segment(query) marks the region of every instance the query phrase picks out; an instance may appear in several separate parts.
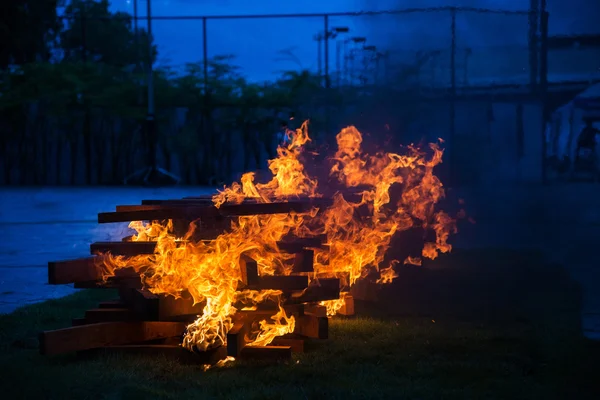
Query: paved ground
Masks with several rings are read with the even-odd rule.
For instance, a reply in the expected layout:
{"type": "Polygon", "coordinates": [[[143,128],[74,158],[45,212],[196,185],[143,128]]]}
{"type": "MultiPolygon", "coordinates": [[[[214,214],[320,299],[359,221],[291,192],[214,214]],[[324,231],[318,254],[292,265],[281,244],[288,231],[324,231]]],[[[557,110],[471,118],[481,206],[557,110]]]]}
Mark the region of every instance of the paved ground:
{"type": "MultiPolygon", "coordinates": [[[[137,188],[59,188],[37,189],[23,188],[19,189],[3,189],[0,195],[0,227],[2,234],[0,245],[0,313],[9,312],[22,305],[68,294],[74,291],[70,286],[47,286],[46,261],[81,257],[88,254],[90,242],[102,240],[117,240],[125,236],[126,224],[96,224],[97,212],[113,210],[116,204],[137,204],[143,199],[160,198],[178,198],[210,192],[210,188],[141,189],[137,188]]],[[[549,259],[567,266],[571,276],[581,284],[584,294],[584,304],[582,320],[584,330],[589,337],[600,338],[600,268],[595,261],[595,253],[600,235],[600,185],[581,185],[543,187],[492,187],[449,193],[449,199],[465,198],[465,209],[476,219],[476,224],[463,224],[454,242],[458,247],[485,247],[536,248],[544,250],[549,259]]]]}

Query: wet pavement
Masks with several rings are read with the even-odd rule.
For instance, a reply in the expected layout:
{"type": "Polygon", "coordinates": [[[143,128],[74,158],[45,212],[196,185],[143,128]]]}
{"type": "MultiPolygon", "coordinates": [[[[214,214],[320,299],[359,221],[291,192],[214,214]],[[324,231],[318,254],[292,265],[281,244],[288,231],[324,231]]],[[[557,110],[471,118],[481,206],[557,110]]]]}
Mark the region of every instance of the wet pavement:
{"type": "MultiPolygon", "coordinates": [[[[69,285],[47,285],[47,261],[89,256],[89,243],[96,241],[119,240],[128,234],[127,224],[97,224],[97,212],[112,211],[117,204],[139,204],[142,199],[170,199],[210,193],[213,188],[180,187],[156,189],[133,188],[3,188],[0,197],[0,313],[8,313],[20,306],[66,295],[76,291],[69,285]]],[[[534,248],[543,250],[550,261],[562,264],[583,289],[582,325],[586,336],[600,339],[600,271],[595,254],[600,236],[600,185],[587,185],[583,184],[545,187],[516,186],[503,186],[460,191],[448,194],[450,199],[465,198],[467,211],[476,220],[475,224],[461,224],[460,231],[454,240],[455,246],[469,248],[479,247],[534,248]]]]}

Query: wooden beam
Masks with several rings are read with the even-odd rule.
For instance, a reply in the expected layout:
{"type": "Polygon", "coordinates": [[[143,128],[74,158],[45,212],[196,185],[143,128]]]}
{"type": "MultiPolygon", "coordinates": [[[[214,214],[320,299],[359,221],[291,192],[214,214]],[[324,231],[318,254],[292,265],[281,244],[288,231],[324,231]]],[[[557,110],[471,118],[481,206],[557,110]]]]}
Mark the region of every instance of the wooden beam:
{"type": "Polygon", "coordinates": [[[245,360],[275,361],[283,360],[287,360],[291,359],[292,351],[290,346],[246,346],[241,350],[239,358],[245,360]]]}
{"type": "Polygon", "coordinates": [[[293,272],[295,273],[310,272],[314,272],[314,250],[308,249],[303,249],[295,255],[293,266],[293,272]]]}
{"type": "Polygon", "coordinates": [[[319,235],[314,237],[294,238],[288,238],[284,240],[277,242],[277,246],[280,251],[288,253],[298,253],[307,248],[321,248],[325,246],[324,244],[327,240],[326,235],[319,235]]]}
{"type": "Polygon", "coordinates": [[[88,324],[88,323],[85,318],[73,318],[72,321],[72,326],[79,326],[88,324]]]}
{"type": "Polygon", "coordinates": [[[117,205],[116,207],[116,211],[119,212],[142,211],[155,210],[162,208],[160,206],[154,205],[147,205],[143,204],[141,205],[117,205]]]}
{"type": "Polygon", "coordinates": [[[173,337],[182,335],[186,327],[186,323],[162,322],[109,322],[105,323],[92,324],[42,332],[39,337],[40,347],[40,353],[44,355],[53,355],[74,352],[111,345],[118,345],[152,340],[162,338],[173,337]]]}
{"type": "Polygon", "coordinates": [[[203,312],[204,304],[194,304],[193,298],[186,292],[179,298],[165,294],[156,295],[147,290],[137,289],[133,291],[131,299],[131,307],[137,318],[152,321],[177,321],[188,322],[194,320],[197,316],[203,312]]]}
{"type": "Polygon", "coordinates": [[[117,242],[95,242],[90,245],[90,250],[91,254],[96,254],[109,253],[113,255],[133,256],[150,254],[154,254],[156,246],[156,242],[152,241],[121,241],[117,242]]]}
{"type": "Polygon", "coordinates": [[[125,308],[99,308],[95,309],[91,309],[86,311],[85,315],[85,319],[87,323],[92,323],[128,321],[132,320],[133,314],[131,311],[125,308]]]}
{"type": "Polygon", "coordinates": [[[327,317],[327,307],[320,305],[314,304],[310,304],[312,305],[305,305],[304,310],[305,314],[310,314],[319,317],[327,317]]]}
{"type": "Polygon", "coordinates": [[[230,330],[227,334],[227,355],[234,357],[239,357],[241,350],[246,346],[245,338],[247,331],[247,324],[243,321],[237,321],[230,330]]]}
{"type": "Polygon", "coordinates": [[[304,353],[304,339],[283,338],[279,337],[273,340],[268,346],[290,346],[292,353],[304,353]]]}
{"type": "Polygon", "coordinates": [[[119,308],[126,308],[126,304],[119,300],[111,300],[113,301],[108,301],[100,302],[98,306],[98,308],[112,308],[110,309],[119,308]]]}
{"type": "Polygon", "coordinates": [[[364,301],[373,302],[377,302],[380,288],[380,285],[370,281],[364,280],[358,280],[350,289],[350,293],[353,297],[353,299],[364,301]]]}
{"type": "Polygon", "coordinates": [[[311,285],[305,291],[293,293],[286,298],[285,304],[312,303],[328,300],[332,300],[339,299],[340,294],[339,279],[335,278],[321,278],[316,282],[311,282],[311,285]]]}
{"type": "Polygon", "coordinates": [[[70,260],[48,262],[48,284],[66,284],[85,281],[90,281],[99,279],[101,276],[101,268],[97,265],[99,260],[95,257],[89,257],[85,258],[82,258],[70,260]]]}
{"type": "Polygon", "coordinates": [[[271,214],[277,214],[295,212],[306,212],[315,207],[323,207],[332,204],[332,201],[327,199],[312,199],[308,201],[295,201],[272,203],[255,203],[231,205],[223,205],[218,208],[211,205],[167,206],[162,206],[158,209],[131,211],[98,213],[98,223],[127,222],[134,221],[180,219],[192,221],[199,219],[213,219],[228,216],[241,216],[271,214]]]}
{"type": "Polygon", "coordinates": [[[303,290],[308,287],[308,276],[290,275],[291,276],[275,275],[263,275],[259,277],[257,284],[253,286],[249,285],[248,288],[251,289],[264,290],[269,289],[280,290],[284,292],[303,290]]]}
{"type": "Polygon", "coordinates": [[[199,198],[189,199],[186,198],[182,199],[176,199],[160,200],[152,199],[142,200],[142,205],[147,206],[178,206],[201,205],[212,205],[213,203],[212,198],[199,198]]]}
{"type": "Polygon", "coordinates": [[[319,339],[328,339],[328,317],[319,317],[310,314],[306,314],[302,316],[296,317],[294,333],[303,336],[319,339]]]}
{"type": "Polygon", "coordinates": [[[258,270],[258,266],[256,261],[245,255],[241,255],[239,262],[239,265],[241,273],[241,280],[245,285],[250,286],[256,286],[259,281],[258,270]]]}
{"type": "MultiPolygon", "coordinates": [[[[141,280],[138,274],[134,273],[133,276],[126,276],[122,277],[120,276],[110,277],[105,281],[101,280],[78,282],[74,282],[74,288],[79,289],[103,289],[136,288],[141,288],[142,286],[141,280]]],[[[124,271],[123,269],[118,271],[124,271]]],[[[130,271],[134,272],[133,269],[130,271]]]]}
{"type": "Polygon", "coordinates": [[[226,350],[223,346],[203,352],[192,352],[178,345],[166,344],[155,344],[153,345],[145,344],[139,345],[130,345],[108,346],[98,349],[97,351],[110,354],[115,354],[133,356],[140,356],[163,357],[168,360],[175,361],[184,365],[211,365],[226,358],[227,354],[226,350]]]}
{"type": "Polygon", "coordinates": [[[354,300],[353,296],[347,293],[346,293],[344,297],[344,305],[338,310],[338,314],[346,316],[351,316],[355,314],[354,307],[354,300]]]}

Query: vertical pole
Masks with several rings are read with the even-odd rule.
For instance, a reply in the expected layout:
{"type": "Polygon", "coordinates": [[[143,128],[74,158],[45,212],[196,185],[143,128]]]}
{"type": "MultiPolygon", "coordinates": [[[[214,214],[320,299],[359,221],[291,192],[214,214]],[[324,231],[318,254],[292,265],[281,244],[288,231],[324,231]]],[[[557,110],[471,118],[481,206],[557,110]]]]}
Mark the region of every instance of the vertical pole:
{"type": "Polygon", "coordinates": [[[329,40],[330,36],[329,31],[329,19],[327,13],[324,17],[324,27],[325,31],[324,42],[324,57],[325,79],[325,84],[326,88],[330,88],[329,69],[329,40]]]}
{"type": "Polygon", "coordinates": [[[540,34],[541,38],[540,43],[540,87],[539,89],[540,99],[542,103],[542,125],[541,130],[542,142],[541,151],[542,155],[541,164],[542,171],[541,172],[542,183],[547,184],[547,152],[546,129],[550,111],[547,98],[548,84],[548,25],[549,15],[546,9],[546,0],[542,0],[542,4],[540,30],[540,34]]]}
{"type": "Polygon", "coordinates": [[[336,43],[336,73],[337,87],[339,88],[341,84],[341,58],[340,60],[341,54],[341,44],[339,40],[337,40],[336,43]]]}
{"type": "Polygon", "coordinates": [[[348,39],[343,40],[343,68],[344,84],[348,86],[348,56],[349,58],[348,51],[348,39]]]}
{"type": "Polygon", "coordinates": [[[205,94],[205,98],[208,91],[208,66],[207,43],[207,17],[203,17],[202,20],[203,43],[203,75],[205,94]]]}
{"type": "Polygon", "coordinates": [[[136,45],[136,49],[137,47],[138,33],[138,0],[134,0],[133,2],[134,22],[134,34],[135,34],[134,38],[136,45]]]}
{"type": "Polygon", "coordinates": [[[154,93],[153,67],[152,65],[153,51],[151,5],[151,0],[147,0],[147,28],[148,42],[147,81],[148,98],[147,103],[147,124],[148,156],[148,163],[153,172],[157,168],[156,151],[156,137],[154,93]]]}
{"type": "Polygon", "coordinates": [[[80,21],[81,29],[81,60],[84,62],[88,61],[87,60],[87,51],[86,36],[86,32],[87,28],[86,27],[87,23],[86,18],[86,14],[84,10],[84,6],[82,3],[80,11],[80,17],[81,23],[80,21]]]}
{"type": "Polygon", "coordinates": [[[450,114],[450,131],[449,136],[451,149],[450,154],[450,174],[451,180],[454,184],[456,165],[456,152],[457,148],[455,140],[455,134],[456,128],[455,124],[456,116],[456,8],[452,7],[451,12],[451,68],[451,91],[450,114]]]}
{"type": "Polygon", "coordinates": [[[528,16],[529,20],[529,54],[530,84],[531,92],[534,93],[538,88],[538,75],[539,71],[538,58],[538,48],[539,44],[538,39],[538,24],[540,16],[539,10],[540,0],[530,0],[530,7],[528,16]]]}
{"type": "Polygon", "coordinates": [[[319,33],[316,38],[317,42],[318,42],[317,49],[318,55],[317,53],[318,68],[318,72],[319,80],[321,81],[323,76],[322,71],[322,37],[321,33],[319,33]]]}

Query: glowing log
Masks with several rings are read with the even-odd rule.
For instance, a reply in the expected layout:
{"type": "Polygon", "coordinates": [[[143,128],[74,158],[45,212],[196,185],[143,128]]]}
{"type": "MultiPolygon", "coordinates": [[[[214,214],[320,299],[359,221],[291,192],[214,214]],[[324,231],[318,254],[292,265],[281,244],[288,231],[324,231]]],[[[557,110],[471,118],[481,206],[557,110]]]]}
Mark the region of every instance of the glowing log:
{"type": "Polygon", "coordinates": [[[186,325],[182,323],[170,322],[107,322],[73,327],[43,332],[39,334],[40,353],[44,355],[53,355],[67,353],[113,345],[117,345],[141,342],[157,339],[179,336],[184,332],[186,325]]]}

